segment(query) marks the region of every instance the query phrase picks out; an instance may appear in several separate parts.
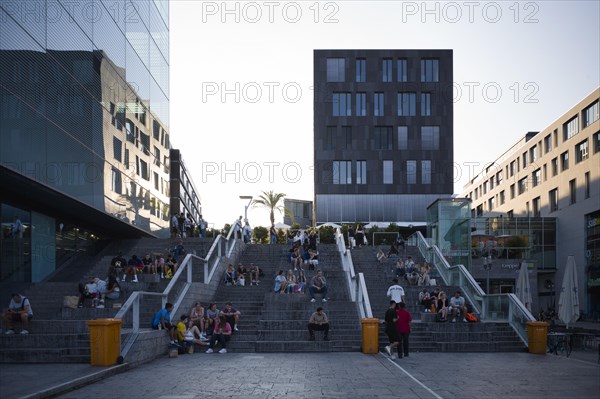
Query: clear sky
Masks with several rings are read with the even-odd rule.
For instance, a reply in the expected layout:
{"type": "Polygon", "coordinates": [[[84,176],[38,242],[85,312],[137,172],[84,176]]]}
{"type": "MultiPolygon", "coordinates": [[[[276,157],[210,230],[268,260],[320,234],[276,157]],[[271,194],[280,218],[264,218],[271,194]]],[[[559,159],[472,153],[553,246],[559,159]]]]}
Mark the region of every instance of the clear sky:
{"type": "MultiPolygon", "coordinates": [[[[266,190],[285,193],[289,198],[313,200],[313,49],[454,49],[454,127],[455,193],[460,193],[464,184],[487,163],[493,161],[528,131],[540,131],[600,85],[600,1],[464,1],[453,2],[391,1],[259,1],[253,2],[170,0],[171,133],[173,147],[181,149],[201,197],[205,219],[219,228],[243,214],[245,202],[239,195],[257,195],[266,190]]],[[[252,207],[248,215],[252,226],[268,224],[268,211],[252,207]]],[[[276,222],[284,217],[276,214],[276,222]]]]}

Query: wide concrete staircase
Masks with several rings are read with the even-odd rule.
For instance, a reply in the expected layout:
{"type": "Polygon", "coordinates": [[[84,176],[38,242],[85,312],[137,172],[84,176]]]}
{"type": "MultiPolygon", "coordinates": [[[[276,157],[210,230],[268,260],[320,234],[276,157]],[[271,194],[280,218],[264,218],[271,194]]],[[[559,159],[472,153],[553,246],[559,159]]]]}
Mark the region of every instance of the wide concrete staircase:
{"type": "MultiPolygon", "coordinates": [[[[404,281],[400,281],[400,285],[405,289],[407,309],[413,317],[413,327],[410,338],[410,350],[417,352],[483,352],[520,351],[524,350],[525,346],[508,323],[494,322],[463,323],[459,320],[455,323],[446,322],[442,323],[433,321],[433,315],[424,312],[422,306],[418,304],[418,294],[424,287],[410,286],[404,281]]],[[[376,261],[376,250],[372,247],[364,247],[352,251],[352,259],[356,273],[363,272],[374,317],[383,320],[385,312],[389,306],[389,298],[385,295],[395,275],[393,262],[389,260],[381,264],[376,261]]],[[[433,271],[430,276],[435,279],[438,286],[450,296],[461,287],[444,285],[442,279],[433,271]]],[[[423,263],[423,258],[416,247],[406,246],[406,256],[411,256],[416,263],[423,263]]],[[[379,345],[381,349],[389,343],[382,324],[379,334],[379,345]]]]}
{"type": "MultiPolygon", "coordinates": [[[[258,265],[264,273],[259,286],[226,286],[222,280],[217,291],[215,301],[221,309],[226,302],[231,302],[242,314],[239,325],[239,332],[235,333],[229,346],[232,351],[241,352],[291,352],[332,351],[357,351],[360,346],[360,329],[357,306],[350,300],[339,256],[334,245],[319,245],[319,268],[323,270],[329,285],[328,302],[322,302],[319,294],[315,303],[311,302],[308,292],[301,294],[281,294],[273,292],[274,278],[279,270],[287,271],[291,268],[287,258],[288,247],[283,245],[249,245],[241,255],[241,262],[247,266],[251,263],[258,265]],[[322,306],[330,319],[330,341],[322,341],[322,333],[317,333],[317,341],[309,341],[307,326],[308,319],[318,306],[322,306]]],[[[304,267],[308,279],[312,278],[315,272],[310,272],[304,267]]]]}
{"type": "MultiPolygon", "coordinates": [[[[90,359],[89,331],[85,321],[93,319],[114,317],[119,309],[113,306],[124,303],[132,292],[139,291],[163,292],[170,280],[161,279],[149,274],[140,275],[138,284],[130,281],[120,283],[122,290],[121,298],[113,301],[107,300],[105,309],[91,308],[89,300],[86,307],[77,309],[63,308],[63,296],[78,296],[77,283],[87,276],[98,276],[105,279],[112,258],[120,251],[127,260],[133,253],[141,257],[147,253],[165,252],[177,243],[178,239],[141,239],[133,240],[114,241],[96,254],[84,254],[75,257],[65,268],[57,270],[46,282],[33,284],[21,293],[30,300],[34,316],[31,322],[28,335],[21,335],[18,329],[16,335],[4,335],[4,325],[0,337],[0,363],[88,363],[90,359]]],[[[161,306],[161,300],[157,297],[145,298],[140,311],[140,319],[143,327],[150,327],[151,318],[161,306]]],[[[212,243],[211,239],[183,239],[186,251],[204,256],[212,243]]],[[[168,300],[174,299],[178,292],[177,287],[168,300]]],[[[203,274],[198,267],[196,272],[203,274]]],[[[125,323],[131,324],[126,318],[125,323]]]]}

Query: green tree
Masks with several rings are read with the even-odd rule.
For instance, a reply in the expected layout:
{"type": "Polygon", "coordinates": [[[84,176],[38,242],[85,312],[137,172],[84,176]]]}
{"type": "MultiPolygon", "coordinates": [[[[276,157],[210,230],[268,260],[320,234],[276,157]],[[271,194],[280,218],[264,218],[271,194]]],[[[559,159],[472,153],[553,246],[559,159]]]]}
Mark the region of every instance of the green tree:
{"type": "Polygon", "coordinates": [[[269,231],[267,228],[260,226],[253,228],[254,239],[255,237],[255,242],[258,244],[264,244],[268,242],[268,237],[269,231]]]}
{"type": "Polygon", "coordinates": [[[254,207],[260,206],[269,209],[270,213],[270,218],[271,224],[275,224],[275,210],[281,212],[285,212],[285,208],[280,203],[286,195],[282,193],[274,193],[272,190],[267,192],[263,191],[261,195],[256,199],[251,202],[254,207]]]}

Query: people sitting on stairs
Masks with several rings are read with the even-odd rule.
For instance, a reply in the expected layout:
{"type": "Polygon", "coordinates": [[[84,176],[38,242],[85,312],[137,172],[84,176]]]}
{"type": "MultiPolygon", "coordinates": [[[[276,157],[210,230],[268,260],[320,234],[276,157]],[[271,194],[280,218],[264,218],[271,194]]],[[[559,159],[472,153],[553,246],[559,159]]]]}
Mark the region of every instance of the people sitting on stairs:
{"type": "MultiPolygon", "coordinates": [[[[104,308],[105,304],[105,297],[107,293],[107,282],[97,277],[90,276],[88,279],[87,283],[79,283],[78,288],[80,295],[78,306],[80,308],[84,307],[86,297],[92,299],[92,307],[96,308],[104,308]]],[[[115,282],[117,278],[111,274],[108,278],[115,282]]],[[[114,289],[115,287],[113,283],[113,290],[111,290],[111,296],[115,296],[114,289]]],[[[120,286],[116,292],[120,293],[120,286]]]]}
{"type": "Polygon", "coordinates": [[[311,296],[311,302],[316,302],[315,294],[319,293],[322,294],[322,302],[327,302],[328,287],[326,279],[323,275],[322,271],[319,269],[316,274],[311,280],[309,288],[309,292],[311,296]]]}
{"type": "Polygon", "coordinates": [[[229,264],[226,269],[224,277],[224,281],[226,285],[235,285],[236,280],[235,277],[235,270],[232,264],[229,264]]]}
{"type": "Polygon", "coordinates": [[[224,316],[226,321],[232,326],[234,331],[238,332],[238,322],[241,315],[240,311],[233,307],[231,302],[227,302],[224,308],[220,311],[219,317],[224,316]]]}
{"type": "Polygon", "coordinates": [[[260,278],[260,270],[258,266],[253,264],[254,263],[250,263],[249,271],[250,281],[250,285],[259,285],[260,281],[259,276],[260,278]]]}
{"type": "MultiPolygon", "coordinates": [[[[238,265],[236,272],[238,281],[239,283],[240,278],[244,280],[244,286],[247,280],[248,282],[248,273],[249,275],[247,268],[240,262],[238,265]]],[[[237,284],[240,285],[242,284],[237,284]]]]}
{"type": "Polygon", "coordinates": [[[379,263],[383,263],[388,257],[385,252],[384,252],[382,248],[379,248],[379,249],[376,255],[377,260],[379,263]]]}
{"type": "Polygon", "coordinates": [[[18,293],[12,293],[11,296],[8,307],[4,313],[3,317],[6,330],[5,334],[10,335],[15,333],[14,328],[14,323],[21,323],[22,328],[20,333],[23,335],[29,334],[29,321],[34,317],[29,299],[18,293]]]}
{"type": "Polygon", "coordinates": [[[297,278],[292,269],[289,269],[286,278],[286,283],[287,283],[286,287],[285,292],[289,294],[293,294],[295,291],[297,284],[297,278]]]}
{"type": "Polygon", "coordinates": [[[173,303],[167,303],[164,308],[158,311],[154,316],[152,322],[152,329],[164,330],[168,333],[170,340],[171,338],[170,344],[177,344],[177,334],[175,326],[171,322],[171,312],[173,309],[173,303]]]}
{"type": "Polygon", "coordinates": [[[314,313],[311,316],[308,323],[309,336],[309,340],[314,341],[315,339],[314,331],[324,331],[324,340],[327,341],[329,340],[328,334],[329,332],[329,320],[322,307],[318,307],[314,313]]]}
{"type": "Polygon", "coordinates": [[[431,312],[431,297],[429,292],[427,288],[423,288],[421,292],[419,292],[418,298],[419,304],[423,306],[424,312],[429,313],[427,312],[431,312]]]}
{"type": "Polygon", "coordinates": [[[133,276],[132,282],[138,282],[137,274],[139,270],[143,269],[144,266],[142,261],[134,254],[130,259],[127,264],[127,268],[125,273],[123,274],[122,279],[123,282],[126,282],[126,277],[129,276],[133,276]]]}
{"type": "Polygon", "coordinates": [[[287,281],[283,270],[279,270],[279,271],[276,277],[275,276],[274,292],[283,294],[287,285],[287,281]]]}
{"type": "Polygon", "coordinates": [[[168,279],[172,278],[175,274],[177,270],[177,265],[178,267],[176,260],[171,256],[169,256],[166,261],[165,264],[164,269],[165,271],[164,278],[168,279]]]}
{"type": "Polygon", "coordinates": [[[230,323],[227,322],[225,316],[220,316],[216,320],[211,338],[209,343],[209,347],[206,353],[213,353],[213,349],[218,341],[221,345],[222,349],[217,352],[222,353],[227,353],[226,347],[231,337],[232,329],[230,323]]]}
{"type": "Polygon", "coordinates": [[[181,315],[180,321],[177,325],[177,336],[179,345],[189,344],[208,345],[207,340],[202,338],[201,333],[198,327],[191,322],[189,316],[185,315],[181,315]]]}
{"type": "Polygon", "coordinates": [[[456,318],[459,313],[463,318],[463,322],[467,322],[465,317],[467,310],[465,304],[465,299],[461,295],[461,291],[457,290],[454,296],[450,299],[449,304],[449,311],[452,316],[452,323],[456,322],[456,318]]]}
{"type": "Polygon", "coordinates": [[[199,329],[201,337],[206,337],[205,330],[205,312],[200,302],[196,302],[192,308],[189,315],[191,323],[199,329]]]}
{"type": "Polygon", "coordinates": [[[126,260],[123,256],[121,252],[119,252],[111,261],[108,273],[108,275],[114,275],[117,279],[121,278],[119,277],[123,272],[127,265],[127,261],[126,260]]]}
{"type": "Polygon", "coordinates": [[[216,319],[218,318],[220,311],[217,307],[217,303],[211,303],[206,311],[205,322],[205,326],[204,330],[207,336],[207,337],[211,335],[214,329],[216,319]]]}
{"type": "Polygon", "coordinates": [[[447,297],[445,292],[441,291],[438,298],[437,303],[437,309],[440,322],[441,321],[447,321],[448,309],[448,305],[449,305],[447,297]]]}

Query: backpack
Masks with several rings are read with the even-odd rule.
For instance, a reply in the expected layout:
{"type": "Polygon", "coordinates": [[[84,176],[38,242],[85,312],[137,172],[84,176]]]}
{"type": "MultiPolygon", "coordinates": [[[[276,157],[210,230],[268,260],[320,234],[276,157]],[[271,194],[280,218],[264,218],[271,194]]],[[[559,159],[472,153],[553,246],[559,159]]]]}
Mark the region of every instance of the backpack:
{"type": "Polygon", "coordinates": [[[478,321],[477,316],[476,316],[472,313],[466,313],[465,317],[468,322],[476,322],[478,321]]]}

